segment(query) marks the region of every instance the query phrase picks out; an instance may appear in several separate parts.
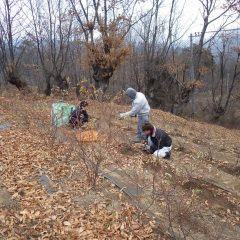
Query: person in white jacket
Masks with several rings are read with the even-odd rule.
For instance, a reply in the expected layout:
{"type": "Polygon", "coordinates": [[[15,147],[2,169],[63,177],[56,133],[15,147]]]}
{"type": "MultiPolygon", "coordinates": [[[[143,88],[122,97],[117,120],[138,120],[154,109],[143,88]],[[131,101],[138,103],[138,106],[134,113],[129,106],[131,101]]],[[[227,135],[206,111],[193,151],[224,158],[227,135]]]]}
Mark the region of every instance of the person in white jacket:
{"type": "Polygon", "coordinates": [[[132,109],[129,111],[124,113],[120,113],[120,118],[133,117],[137,116],[138,118],[138,123],[136,139],[134,139],[134,142],[139,142],[146,139],[146,137],[142,130],[142,126],[147,122],[149,122],[149,117],[150,107],[148,102],[144,94],[140,92],[138,92],[134,89],[132,88],[128,88],[125,93],[132,101],[132,109]]]}

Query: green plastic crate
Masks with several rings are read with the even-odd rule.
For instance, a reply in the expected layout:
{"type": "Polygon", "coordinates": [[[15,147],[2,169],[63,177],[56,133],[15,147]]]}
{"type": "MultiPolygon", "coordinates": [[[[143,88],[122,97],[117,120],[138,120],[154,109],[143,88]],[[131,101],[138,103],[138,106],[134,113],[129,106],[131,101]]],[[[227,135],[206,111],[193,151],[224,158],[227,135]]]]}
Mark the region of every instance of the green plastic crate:
{"type": "Polygon", "coordinates": [[[58,101],[60,102],[53,103],[52,106],[52,113],[51,111],[52,119],[52,124],[56,127],[58,128],[63,126],[69,123],[70,116],[71,114],[76,108],[75,106],[71,104],[65,103],[62,101],[58,101]]]}

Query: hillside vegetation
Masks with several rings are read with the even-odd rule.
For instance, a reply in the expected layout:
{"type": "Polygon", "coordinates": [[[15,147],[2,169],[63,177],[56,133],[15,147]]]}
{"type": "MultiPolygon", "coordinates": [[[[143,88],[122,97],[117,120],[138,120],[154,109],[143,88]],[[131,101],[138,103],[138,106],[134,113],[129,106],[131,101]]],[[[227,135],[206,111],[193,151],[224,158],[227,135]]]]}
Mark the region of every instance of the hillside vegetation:
{"type": "MultiPolygon", "coordinates": [[[[141,144],[130,144],[136,127],[136,119],[119,120],[118,114],[128,108],[112,102],[102,102],[89,100],[90,121],[84,128],[98,131],[98,142],[84,143],[76,141],[77,130],[73,130],[68,127],[57,129],[51,126],[51,104],[56,101],[57,97],[44,97],[40,95],[24,94],[13,90],[0,94],[0,125],[4,127],[0,131],[0,239],[233,239],[240,239],[240,131],[234,130],[181,118],[159,110],[152,110],[151,121],[168,132],[173,137],[173,152],[171,160],[159,161],[144,153],[141,144]]],[[[65,100],[77,105],[78,101],[74,98],[69,97],[65,100]]]]}

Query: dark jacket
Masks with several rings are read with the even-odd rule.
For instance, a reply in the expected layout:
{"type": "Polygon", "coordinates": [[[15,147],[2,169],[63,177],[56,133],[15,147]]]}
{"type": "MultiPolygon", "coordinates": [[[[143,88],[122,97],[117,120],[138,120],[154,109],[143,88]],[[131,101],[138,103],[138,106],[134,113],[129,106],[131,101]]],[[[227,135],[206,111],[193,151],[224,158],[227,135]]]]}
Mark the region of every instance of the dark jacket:
{"type": "Polygon", "coordinates": [[[89,117],[87,112],[86,110],[81,108],[82,107],[77,107],[77,109],[73,111],[70,117],[69,123],[75,128],[80,127],[85,123],[88,122],[89,117]]]}
{"type": "Polygon", "coordinates": [[[160,129],[155,129],[153,135],[149,137],[152,143],[150,147],[151,154],[152,153],[153,153],[157,150],[162,149],[164,147],[170,147],[172,144],[172,140],[170,136],[164,131],[160,129]]]}

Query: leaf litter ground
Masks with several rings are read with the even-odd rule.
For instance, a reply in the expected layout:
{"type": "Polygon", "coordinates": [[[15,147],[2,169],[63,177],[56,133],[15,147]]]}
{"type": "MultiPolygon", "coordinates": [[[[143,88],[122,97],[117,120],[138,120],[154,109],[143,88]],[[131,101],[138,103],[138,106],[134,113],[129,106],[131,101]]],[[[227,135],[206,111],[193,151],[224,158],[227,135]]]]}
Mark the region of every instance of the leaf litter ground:
{"type": "MultiPolygon", "coordinates": [[[[0,236],[11,239],[150,239],[165,238],[169,235],[176,236],[184,234],[189,237],[194,236],[200,239],[214,239],[218,236],[222,239],[238,239],[239,233],[239,166],[240,132],[212,125],[186,120],[158,110],[153,110],[151,114],[152,122],[166,130],[173,137],[174,143],[174,148],[172,160],[168,162],[159,162],[144,154],[141,149],[142,145],[132,145],[130,141],[134,134],[136,123],[135,119],[120,120],[116,117],[118,112],[128,109],[113,103],[102,103],[95,101],[90,101],[89,112],[91,116],[91,120],[86,129],[97,129],[102,140],[92,145],[86,144],[84,148],[102,153],[104,160],[101,165],[102,169],[118,169],[125,182],[130,182],[135,184],[149,195],[144,195],[144,199],[150,199],[140,211],[143,196],[129,199],[120,191],[102,177],[98,178],[96,192],[89,187],[85,165],[72,153],[73,149],[70,143],[73,139],[74,131],[66,128],[57,131],[51,127],[50,122],[51,104],[57,99],[11,93],[7,95],[3,94],[0,100],[1,124],[9,124],[10,128],[0,132],[1,180],[1,190],[5,199],[1,205],[0,224],[0,236]],[[147,213],[149,209],[155,212],[154,219],[147,213]],[[156,217],[160,220],[160,225],[156,222],[156,217]],[[155,193],[152,198],[153,188],[155,193]]],[[[74,99],[70,102],[77,104],[74,99]]]]}

